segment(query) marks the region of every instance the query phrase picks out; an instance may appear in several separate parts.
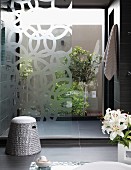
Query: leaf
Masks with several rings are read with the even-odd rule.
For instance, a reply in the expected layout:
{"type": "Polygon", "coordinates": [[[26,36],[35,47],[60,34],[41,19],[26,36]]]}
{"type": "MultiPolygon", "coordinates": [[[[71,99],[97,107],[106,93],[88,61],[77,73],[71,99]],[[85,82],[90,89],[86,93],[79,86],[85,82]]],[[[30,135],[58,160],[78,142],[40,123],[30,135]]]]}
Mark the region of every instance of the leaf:
{"type": "Polygon", "coordinates": [[[131,132],[131,130],[130,130],[126,131],[126,132],[124,136],[124,138],[127,138],[131,132]]]}
{"type": "Polygon", "coordinates": [[[131,136],[126,137],[131,140],[131,136]]]}
{"type": "Polygon", "coordinates": [[[129,149],[129,141],[125,139],[123,139],[124,146],[127,146],[129,149]]]}

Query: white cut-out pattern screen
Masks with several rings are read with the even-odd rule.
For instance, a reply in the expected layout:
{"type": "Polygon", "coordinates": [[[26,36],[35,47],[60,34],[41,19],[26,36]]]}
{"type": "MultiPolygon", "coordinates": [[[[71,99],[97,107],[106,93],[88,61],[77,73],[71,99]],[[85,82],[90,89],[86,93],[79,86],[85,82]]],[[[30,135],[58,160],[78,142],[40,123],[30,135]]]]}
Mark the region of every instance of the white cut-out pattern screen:
{"type": "Polygon", "coordinates": [[[7,47],[7,53],[11,55],[16,56],[16,58],[13,62],[9,60],[8,64],[9,68],[14,76],[17,84],[15,84],[16,96],[17,107],[20,109],[20,115],[28,115],[45,117],[47,119],[51,117],[55,120],[62,111],[67,112],[71,112],[71,107],[66,107],[67,103],[72,100],[68,97],[63,97],[71,86],[72,82],[72,77],[71,73],[69,69],[70,60],[69,55],[72,50],[71,46],[72,32],[72,27],[69,25],[58,25],[56,24],[44,25],[44,20],[42,24],[38,23],[31,23],[29,20],[28,24],[24,23],[23,16],[29,14],[33,16],[33,12],[35,13],[39,5],[37,1],[35,1],[35,6],[32,6],[31,1],[16,1],[21,6],[21,10],[15,10],[15,1],[12,1],[11,4],[11,8],[15,19],[13,23],[12,28],[7,34],[8,40],[6,45],[7,47]],[[25,4],[28,4],[29,10],[25,9],[25,4]],[[11,37],[16,37],[16,42],[15,40],[11,37]]]}
{"type": "Polygon", "coordinates": [[[82,11],[75,9],[71,9],[71,3],[67,9],[60,9],[55,7],[54,2],[55,1],[45,0],[51,2],[51,7],[47,8],[41,7],[39,0],[32,1],[28,0],[24,1],[12,0],[10,6],[11,12],[2,12],[2,17],[5,21],[5,54],[6,58],[5,59],[6,70],[9,80],[12,79],[8,85],[8,89],[10,89],[11,103],[13,103],[12,110],[15,115],[30,115],[35,117],[39,116],[43,118],[54,120],[59,116],[86,116],[101,114],[102,102],[101,95],[102,97],[102,76],[101,67],[99,67],[99,74],[97,67],[95,74],[97,74],[97,78],[95,79],[95,83],[85,84],[89,86],[84,92],[82,82],[78,86],[74,81],[73,76],[69,68],[70,68],[71,59],[70,55],[75,46],[80,46],[84,49],[93,53],[100,55],[102,54],[103,48],[102,44],[104,16],[104,10],[92,9],[81,9],[82,11]],[[86,114],[83,108],[85,102],[90,105],[86,107],[86,114]]]}

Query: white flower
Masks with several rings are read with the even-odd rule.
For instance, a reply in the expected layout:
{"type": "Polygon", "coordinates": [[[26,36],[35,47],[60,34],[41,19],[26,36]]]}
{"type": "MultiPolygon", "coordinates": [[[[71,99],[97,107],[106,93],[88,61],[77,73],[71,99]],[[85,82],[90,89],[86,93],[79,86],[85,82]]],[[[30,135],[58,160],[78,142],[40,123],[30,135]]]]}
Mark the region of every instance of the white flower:
{"type": "Polygon", "coordinates": [[[121,117],[121,113],[119,109],[118,110],[114,110],[110,111],[111,115],[111,119],[116,122],[120,122],[121,120],[120,115],[121,117]]]}
{"type": "Polygon", "coordinates": [[[116,110],[116,111],[119,116],[121,114],[121,110],[119,109],[116,110]]]}
{"type": "Polygon", "coordinates": [[[106,113],[105,117],[104,115],[104,120],[105,120],[109,121],[111,118],[111,117],[110,113],[106,113]]]}
{"type": "Polygon", "coordinates": [[[126,113],[122,113],[120,116],[120,118],[121,122],[125,123],[128,127],[129,120],[128,116],[130,116],[126,113]]]}
{"type": "Polygon", "coordinates": [[[125,123],[121,124],[119,122],[115,122],[113,121],[111,122],[110,123],[110,133],[111,131],[110,135],[110,139],[112,140],[118,135],[122,137],[124,137],[124,135],[123,130],[127,129],[127,125],[123,124],[125,123]]]}
{"type": "Polygon", "coordinates": [[[111,109],[109,107],[106,111],[106,114],[110,113],[111,109]]]}
{"type": "Polygon", "coordinates": [[[108,132],[106,133],[110,135],[110,139],[115,142],[123,142],[123,145],[129,147],[129,145],[128,145],[130,141],[129,138],[130,140],[130,135],[128,136],[124,134],[129,134],[125,132],[130,132],[131,128],[131,115],[130,115],[126,113],[121,113],[121,110],[119,109],[115,110],[111,110],[109,107],[106,111],[106,113],[104,117],[104,120],[102,122],[103,126],[102,124],[102,131],[103,133],[108,132]],[[119,136],[118,137],[118,138],[115,137],[119,136]]]}
{"type": "Polygon", "coordinates": [[[102,131],[105,135],[105,131],[107,131],[108,135],[110,131],[109,132],[110,126],[110,125],[109,121],[106,121],[106,120],[102,122],[103,126],[102,127],[102,131]]]}
{"type": "Polygon", "coordinates": [[[128,115],[128,122],[131,126],[131,115],[128,115]]]}
{"type": "Polygon", "coordinates": [[[111,114],[110,113],[111,109],[109,107],[106,111],[106,113],[104,117],[104,121],[105,120],[109,121],[111,118],[111,114]]]}

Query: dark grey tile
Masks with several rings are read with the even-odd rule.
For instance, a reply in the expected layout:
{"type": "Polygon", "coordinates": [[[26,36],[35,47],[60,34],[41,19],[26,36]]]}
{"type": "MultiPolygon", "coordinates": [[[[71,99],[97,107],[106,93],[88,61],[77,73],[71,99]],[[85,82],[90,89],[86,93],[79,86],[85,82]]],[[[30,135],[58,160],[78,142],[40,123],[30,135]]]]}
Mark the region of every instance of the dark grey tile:
{"type": "MultiPolygon", "coordinates": [[[[5,155],[0,155],[0,170],[29,170],[29,165],[30,167],[31,162],[35,161],[37,158],[43,155],[47,157],[48,160],[53,161],[83,161],[87,162],[100,161],[117,161],[117,147],[115,146],[95,146],[81,147],[80,145],[77,147],[70,146],[66,147],[59,147],[61,146],[55,147],[43,147],[40,153],[35,155],[30,156],[26,156],[22,157],[5,155]]],[[[0,152],[2,152],[3,154],[4,148],[0,148],[0,152]]]]}
{"type": "Polygon", "coordinates": [[[122,13],[121,17],[122,23],[131,23],[131,9],[130,11],[131,7],[131,1],[127,0],[129,1],[125,0],[127,1],[120,1],[122,2],[121,7],[121,15],[122,13]]]}
{"type": "Polygon", "coordinates": [[[131,4],[131,1],[129,0],[124,0],[126,1],[122,1],[122,5],[126,4],[128,4],[126,5],[131,4]]]}
{"type": "Polygon", "coordinates": [[[80,161],[80,156],[81,152],[80,147],[53,147],[49,148],[51,147],[47,147],[43,149],[40,154],[36,155],[35,159],[36,159],[41,155],[45,155],[49,160],[54,161],[80,161]]]}
{"type": "MultiPolygon", "coordinates": [[[[131,63],[131,59],[130,55],[131,51],[130,53],[131,48],[131,44],[120,44],[120,50],[121,60],[120,58],[121,63],[131,63]]],[[[131,36],[131,35],[130,34],[130,36],[131,36]]]]}
{"type": "Polygon", "coordinates": [[[70,122],[66,121],[67,122],[60,121],[62,122],[57,122],[50,124],[50,122],[46,122],[44,125],[46,127],[42,128],[42,127],[44,122],[39,122],[38,130],[39,128],[39,134],[41,138],[74,138],[89,138],[91,137],[96,138],[104,136],[101,131],[101,121],[99,120],[88,120],[86,121],[74,121],[70,122]],[[42,125],[40,125],[41,123],[42,123],[42,125]]]}
{"type": "Polygon", "coordinates": [[[39,121],[37,123],[39,129],[39,127],[42,128],[47,128],[45,129],[50,128],[61,128],[59,127],[63,128],[68,127],[72,127],[75,126],[76,128],[78,123],[77,122],[67,121],[39,121]]]}
{"type": "Polygon", "coordinates": [[[114,109],[116,109],[120,108],[120,101],[118,101],[114,100],[114,109]]]}
{"type": "Polygon", "coordinates": [[[131,71],[131,63],[121,63],[120,66],[120,83],[124,83],[123,82],[127,84],[131,84],[131,76],[128,76],[128,71],[131,71]]]}
{"type": "Polygon", "coordinates": [[[29,165],[28,167],[20,166],[19,167],[15,166],[15,163],[14,166],[6,167],[1,167],[1,170],[19,170],[17,169],[22,170],[29,170],[29,165]]]}
{"type": "Polygon", "coordinates": [[[97,130],[97,134],[95,128],[90,128],[88,131],[85,129],[80,130],[80,138],[83,138],[81,139],[86,138],[93,138],[91,139],[100,138],[106,138],[108,135],[103,134],[101,129],[97,130]]]}
{"type": "Polygon", "coordinates": [[[124,110],[124,112],[127,112],[131,113],[131,102],[130,101],[128,102],[121,102],[120,109],[124,110]]]}
{"type": "Polygon", "coordinates": [[[120,101],[120,83],[118,82],[114,82],[114,100],[120,101]]]}
{"type": "MultiPolygon", "coordinates": [[[[97,131],[100,129],[101,125],[101,121],[99,120],[88,120],[84,121],[54,121],[52,122],[46,121],[47,122],[39,121],[37,123],[39,135],[41,139],[47,138],[51,139],[49,138],[78,138],[79,140],[80,134],[80,130],[82,129],[86,129],[88,131],[92,131],[93,128],[95,132],[95,133],[100,134],[97,131]]],[[[8,133],[8,131],[1,136],[2,137],[7,137],[8,133]]],[[[88,137],[87,135],[86,137],[88,137]]]]}
{"type": "Polygon", "coordinates": [[[77,136],[77,138],[66,138],[60,139],[62,138],[58,139],[59,138],[55,139],[56,138],[52,139],[41,139],[41,146],[45,148],[46,147],[55,147],[53,148],[58,147],[72,147],[70,146],[75,147],[79,147],[80,145],[80,140],[77,136]]]}
{"type": "Polygon", "coordinates": [[[96,146],[88,147],[73,147],[49,148],[44,148],[40,154],[36,155],[35,159],[37,159],[39,156],[44,155],[50,160],[53,161],[83,161],[87,162],[100,161],[117,161],[117,147],[115,146],[100,146],[102,147],[96,146]]]}
{"type": "Polygon", "coordinates": [[[2,155],[4,156],[0,156],[0,163],[1,167],[0,168],[2,170],[6,170],[4,169],[11,170],[9,169],[14,170],[16,170],[21,169],[19,170],[28,169],[30,165],[30,164],[34,159],[34,155],[32,156],[24,156],[20,157],[16,156],[2,155]]]}
{"type": "Polygon", "coordinates": [[[39,122],[37,122],[39,135],[40,135],[40,138],[49,137],[49,138],[51,137],[55,138],[59,137],[58,138],[62,137],[66,136],[64,137],[69,137],[71,138],[72,136],[76,136],[76,134],[78,138],[78,125],[77,121],[71,122],[73,121],[43,121],[45,122],[41,121],[39,122]]]}
{"type": "Polygon", "coordinates": [[[95,146],[95,147],[93,146],[91,147],[81,147],[81,160],[86,162],[87,160],[87,162],[102,161],[117,161],[117,147],[115,146],[103,147],[105,146],[101,147],[95,146]]]}
{"type": "Polygon", "coordinates": [[[101,125],[101,121],[99,120],[90,120],[86,121],[81,121],[77,122],[79,123],[79,129],[87,129],[88,131],[88,127],[90,129],[95,128],[96,130],[97,132],[97,130],[101,125]]]}
{"type": "Polygon", "coordinates": [[[120,43],[122,43],[131,44],[131,34],[128,33],[131,32],[131,23],[127,23],[125,24],[121,24],[121,34],[120,32],[121,36],[120,43]]]}
{"type": "Polygon", "coordinates": [[[126,80],[128,81],[123,81],[125,80],[121,81],[120,85],[121,87],[121,91],[126,91],[130,92],[131,90],[131,83],[129,79],[126,80]]]}
{"type": "Polygon", "coordinates": [[[10,120],[8,116],[4,118],[5,119],[0,120],[0,134],[2,134],[8,129],[10,122],[9,124],[10,120]]]}
{"type": "Polygon", "coordinates": [[[42,136],[49,137],[54,138],[52,137],[57,138],[61,138],[65,137],[66,139],[66,137],[70,138],[68,137],[72,138],[73,135],[74,137],[74,134],[78,134],[78,130],[77,132],[72,129],[73,128],[69,128],[65,129],[67,128],[63,129],[59,128],[60,129],[49,129],[47,128],[44,132],[43,130],[43,134],[40,135],[42,136]]]}
{"type": "Polygon", "coordinates": [[[121,104],[122,102],[129,103],[127,102],[131,103],[131,91],[128,91],[128,87],[127,90],[123,90],[123,92],[121,89],[121,104]]]}

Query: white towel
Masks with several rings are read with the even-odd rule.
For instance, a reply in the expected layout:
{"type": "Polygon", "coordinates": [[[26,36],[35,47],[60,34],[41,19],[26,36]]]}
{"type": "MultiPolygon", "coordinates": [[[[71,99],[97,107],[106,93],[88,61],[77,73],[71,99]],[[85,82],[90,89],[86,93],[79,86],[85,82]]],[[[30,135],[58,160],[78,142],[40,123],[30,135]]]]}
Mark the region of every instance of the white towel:
{"type": "Polygon", "coordinates": [[[114,24],[111,30],[110,35],[111,36],[109,36],[105,52],[104,57],[105,65],[104,69],[104,73],[107,79],[110,80],[111,80],[114,75],[116,74],[117,70],[117,23],[115,26],[114,24]]]}

